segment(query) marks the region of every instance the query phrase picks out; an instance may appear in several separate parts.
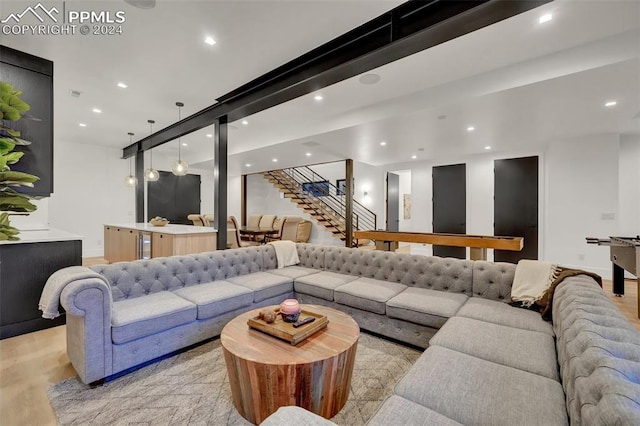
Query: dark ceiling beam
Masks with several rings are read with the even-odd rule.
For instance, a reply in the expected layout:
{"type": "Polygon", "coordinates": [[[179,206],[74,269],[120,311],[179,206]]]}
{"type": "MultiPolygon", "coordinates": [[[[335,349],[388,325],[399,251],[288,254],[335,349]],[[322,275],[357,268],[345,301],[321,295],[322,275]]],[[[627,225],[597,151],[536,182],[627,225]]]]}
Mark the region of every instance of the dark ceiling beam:
{"type": "Polygon", "coordinates": [[[409,1],[384,14],[265,74],[217,99],[216,103],[123,149],[123,159],[132,156],[139,150],[147,150],[211,125],[220,117],[227,116],[230,123],[235,121],[328,86],[506,19],[547,3],[552,0],[435,0],[431,1],[409,1]]]}

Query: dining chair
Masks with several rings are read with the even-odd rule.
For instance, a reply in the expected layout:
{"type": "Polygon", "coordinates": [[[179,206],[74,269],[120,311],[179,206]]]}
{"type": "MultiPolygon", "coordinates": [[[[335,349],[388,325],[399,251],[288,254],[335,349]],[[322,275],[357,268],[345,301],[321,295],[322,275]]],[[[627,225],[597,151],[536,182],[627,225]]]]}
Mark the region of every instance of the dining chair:
{"type": "Polygon", "coordinates": [[[202,217],[204,224],[204,226],[212,226],[214,219],[214,218],[213,214],[205,214],[200,216],[202,217]]]}
{"type": "Polygon", "coordinates": [[[282,231],[286,218],[287,217],[277,217],[274,221],[273,228],[278,230],[278,232],[274,234],[267,235],[265,239],[267,241],[274,241],[279,240],[281,239],[282,231]]]}
{"type": "Polygon", "coordinates": [[[298,224],[304,220],[302,217],[294,216],[287,216],[284,222],[281,233],[281,240],[287,240],[296,242],[297,236],[298,224]]]}
{"type": "Polygon", "coordinates": [[[276,219],[276,215],[262,215],[261,219],[260,219],[258,227],[261,229],[273,229],[274,227],[274,223],[276,219]]]}
{"type": "Polygon", "coordinates": [[[239,227],[237,220],[234,216],[229,216],[227,223],[227,248],[236,248],[254,246],[259,245],[259,243],[251,241],[245,241],[241,239],[239,227]]]}
{"type": "Polygon", "coordinates": [[[191,220],[194,226],[205,226],[205,224],[201,215],[199,214],[189,214],[187,217],[188,220],[191,220]]]}
{"type": "Polygon", "coordinates": [[[257,214],[253,214],[255,215],[249,215],[248,219],[247,220],[247,227],[259,227],[260,220],[262,216],[263,215],[257,214]]]}

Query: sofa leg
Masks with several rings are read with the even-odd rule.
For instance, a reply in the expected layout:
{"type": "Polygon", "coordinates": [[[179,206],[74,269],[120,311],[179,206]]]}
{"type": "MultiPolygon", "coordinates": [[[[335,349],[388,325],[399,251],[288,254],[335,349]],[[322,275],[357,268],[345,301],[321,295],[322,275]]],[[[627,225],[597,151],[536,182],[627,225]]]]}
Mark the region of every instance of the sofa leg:
{"type": "Polygon", "coordinates": [[[89,383],[90,388],[93,389],[97,387],[101,387],[105,382],[105,379],[103,378],[96,381],[89,383]]]}

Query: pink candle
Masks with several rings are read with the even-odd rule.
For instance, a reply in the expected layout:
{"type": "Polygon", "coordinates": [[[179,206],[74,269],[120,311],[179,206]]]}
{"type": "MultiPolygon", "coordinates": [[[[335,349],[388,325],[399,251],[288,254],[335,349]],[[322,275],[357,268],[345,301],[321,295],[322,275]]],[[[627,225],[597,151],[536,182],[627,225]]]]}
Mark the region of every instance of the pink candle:
{"type": "Polygon", "coordinates": [[[300,307],[299,302],[295,299],[287,299],[281,303],[280,308],[280,312],[284,314],[295,314],[300,312],[300,307]]]}

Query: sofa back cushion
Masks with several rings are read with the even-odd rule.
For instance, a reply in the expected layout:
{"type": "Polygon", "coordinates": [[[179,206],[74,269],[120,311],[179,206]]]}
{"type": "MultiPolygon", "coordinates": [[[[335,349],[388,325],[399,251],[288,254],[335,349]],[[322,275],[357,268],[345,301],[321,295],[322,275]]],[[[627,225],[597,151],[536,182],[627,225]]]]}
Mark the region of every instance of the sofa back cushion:
{"type": "Polygon", "coordinates": [[[325,253],[328,247],[318,245],[303,243],[297,243],[296,246],[300,262],[299,266],[321,270],[325,270],[325,253]]]}
{"type": "MultiPolygon", "coordinates": [[[[259,246],[239,249],[234,249],[182,256],[177,256],[93,266],[91,269],[105,277],[111,285],[112,293],[114,302],[161,291],[168,291],[187,286],[214,281],[265,270],[265,258],[269,259],[269,254],[265,250],[274,251],[272,247],[259,246]]],[[[275,265],[275,261],[266,261],[267,265],[275,265]]]]}
{"type": "Polygon", "coordinates": [[[565,279],[556,289],[553,301],[553,321],[561,378],[566,397],[567,410],[572,424],[599,425],[623,425],[640,424],[640,333],[629,322],[593,279],[584,275],[565,279]]]}
{"type": "Polygon", "coordinates": [[[499,262],[473,261],[473,296],[477,296],[492,300],[510,301],[511,289],[515,273],[516,265],[511,263],[499,262]]]}
{"type": "Polygon", "coordinates": [[[446,291],[471,295],[472,287],[472,261],[450,258],[428,257],[419,255],[399,254],[390,252],[355,249],[338,247],[328,247],[325,253],[325,267],[328,271],[399,283],[410,286],[442,291],[446,291]]]}

